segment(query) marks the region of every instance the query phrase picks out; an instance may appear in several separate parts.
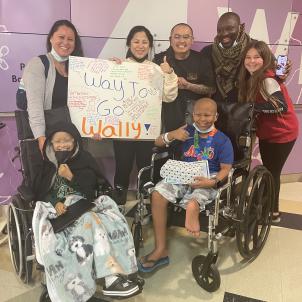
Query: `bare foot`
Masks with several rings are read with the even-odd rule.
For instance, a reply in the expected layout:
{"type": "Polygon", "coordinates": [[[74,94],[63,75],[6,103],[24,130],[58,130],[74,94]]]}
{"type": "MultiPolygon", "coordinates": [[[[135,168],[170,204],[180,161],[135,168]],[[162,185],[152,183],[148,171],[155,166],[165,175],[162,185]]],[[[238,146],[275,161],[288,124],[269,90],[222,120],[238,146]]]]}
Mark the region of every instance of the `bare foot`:
{"type": "Polygon", "coordinates": [[[199,205],[197,201],[193,200],[190,200],[187,205],[186,212],[185,227],[189,233],[191,233],[193,236],[198,237],[200,233],[199,213],[199,205]]]}

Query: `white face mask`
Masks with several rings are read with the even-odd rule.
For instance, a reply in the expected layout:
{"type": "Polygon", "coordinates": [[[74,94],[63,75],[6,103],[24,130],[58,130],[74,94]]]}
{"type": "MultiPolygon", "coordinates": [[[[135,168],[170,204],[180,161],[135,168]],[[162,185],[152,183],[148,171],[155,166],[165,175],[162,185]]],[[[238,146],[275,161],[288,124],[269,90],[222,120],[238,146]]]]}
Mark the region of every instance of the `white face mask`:
{"type": "Polygon", "coordinates": [[[69,58],[69,56],[63,57],[58,54],[54,49],[52,46],[51,53],[55,60],[59,62],[60,63],[67,61],[69,58]]]}
{"type": "Polygon", "coordinates": [[[205,134],[210,132],[216,127],[213,125],[207,129],[203,130],[200,129],[196,124],[197,123],[193,123],[194,128],[199,132],[203,134],[205,134]]]}

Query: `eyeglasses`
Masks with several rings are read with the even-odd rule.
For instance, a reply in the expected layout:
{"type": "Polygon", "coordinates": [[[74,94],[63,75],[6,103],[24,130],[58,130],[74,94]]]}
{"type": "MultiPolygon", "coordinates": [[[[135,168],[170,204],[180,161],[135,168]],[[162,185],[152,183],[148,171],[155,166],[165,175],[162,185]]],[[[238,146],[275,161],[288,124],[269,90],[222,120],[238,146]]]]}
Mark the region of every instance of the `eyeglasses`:
{"type": "Polygon", "coordinates": [[[187,41],[188,40],[192,39],[194,37],[190,35],[179,35],[177,34],[173,36],[172,35],[173,39],[177,40],[181,40],[182,39],[187,41]]]}

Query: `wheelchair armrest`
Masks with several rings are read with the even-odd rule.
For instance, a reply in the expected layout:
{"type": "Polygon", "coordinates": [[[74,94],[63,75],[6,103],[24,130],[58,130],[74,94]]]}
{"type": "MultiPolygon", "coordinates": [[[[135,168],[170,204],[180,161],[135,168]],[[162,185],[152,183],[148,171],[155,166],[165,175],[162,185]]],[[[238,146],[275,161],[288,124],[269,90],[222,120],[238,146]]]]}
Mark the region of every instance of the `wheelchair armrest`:
{"type": "Polygon", "coordinates": [[[160,153],[165,152],[167,151],[168,153],[169,147],[164,147],[166,146],[162,147],[160,147],[156,146],[152,148],[152,152],[155,153],[160,153]]]}
{"type": "Polygon", "coordinates": [[[229,172],[227,177],[220,181],[218,186],[217,189],[218,192],[217,197],[219,197],[224,190],[229,188],[231,186],[232,182],[232,178],[235,170],[234,165],[233,166],[229,172]]]}
{"type": "Polygon", "coordinates": [[[249,166],[250,164],[250,159],[242,159],[244,160],[240,160],[233,163],[232,167],[235,169],[244,168],[249,166]]]}

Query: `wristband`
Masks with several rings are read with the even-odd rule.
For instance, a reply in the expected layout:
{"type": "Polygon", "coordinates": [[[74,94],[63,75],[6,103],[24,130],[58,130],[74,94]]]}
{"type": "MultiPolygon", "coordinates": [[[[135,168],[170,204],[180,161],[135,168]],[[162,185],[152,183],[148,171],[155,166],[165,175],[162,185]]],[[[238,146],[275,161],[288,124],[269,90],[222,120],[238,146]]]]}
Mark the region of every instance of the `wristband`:
{"type": "Polygon", "coordinates": [[[167,148],[168,146],[169,148],[169,146],[174,140],[175,139],[169,140],[168,137],[168,132],[161,135],[163,141],[167,148]]]}
{"type": "Polygon", "coordinates": [[[167,144],[169,144],[173,142],[174,140],[175,139],[169,140],[168,136],[168,132],[164,134],[164,139],[167,144]]]}

